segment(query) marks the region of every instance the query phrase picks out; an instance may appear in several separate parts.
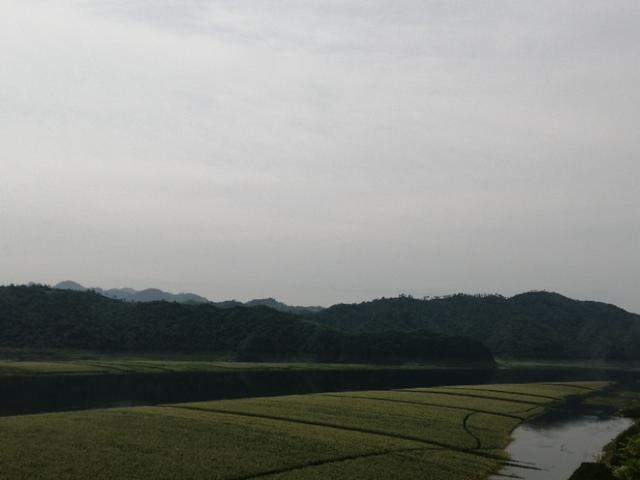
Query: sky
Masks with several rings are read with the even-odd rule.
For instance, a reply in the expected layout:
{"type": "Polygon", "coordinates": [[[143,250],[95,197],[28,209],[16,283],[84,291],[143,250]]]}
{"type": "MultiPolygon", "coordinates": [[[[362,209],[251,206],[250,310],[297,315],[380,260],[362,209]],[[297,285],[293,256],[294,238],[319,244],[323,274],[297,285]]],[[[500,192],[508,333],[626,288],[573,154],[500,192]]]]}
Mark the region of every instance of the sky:
{"type": "Polygon", "coordinates": [[[415,0],[76,0],[0,0],[0,284],[73,280],[88,286],[147,288],[195,292],[216,300],[274,297],[291,304],[331,305],[405,293],[420,297],[460,292],[513,294],[530,290],[553,290],[575,298],[602,300],[640,313],[640,3],[636,0],[443,1],[415,0]]]}

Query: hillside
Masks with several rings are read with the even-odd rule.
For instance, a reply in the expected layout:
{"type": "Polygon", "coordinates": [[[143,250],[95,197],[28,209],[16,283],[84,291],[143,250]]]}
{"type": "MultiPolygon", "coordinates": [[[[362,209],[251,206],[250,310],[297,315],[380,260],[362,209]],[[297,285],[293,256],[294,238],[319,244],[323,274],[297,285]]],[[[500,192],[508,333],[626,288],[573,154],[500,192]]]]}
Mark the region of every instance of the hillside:
{"type": "Polygon", "coordinates": [[[245,302],[244,305],[249,307],[256,306],[265,306],[281,311],[301,314],[310,313],[314,313],[323,310],[323,307],[317,306],[294,306],[288,305],[273,298],[265,298],[263,299],[255,299],[245,302]]]}
{"type": "Polygon", "coordinates": [[[114,300],[90,291],[78,291],[55,289],[43,286],[0,286],[0,347],[81,349],[110,352],[194,352],[211,353],[238,360],[284,360],[301,359],[317,361],[375,363],[427,362],[474,362],[493,363],[491,353],[479,342],[457,337],[447,337],[423,331],[410,333],[384,331],[368,333],[346,333],[322,326],[297,316],[262,306],[220,308],[210,304],[185,304],[165,302],[126,302],[114,300]]]}
{"type": "Polygon", "coordinates": [[[539,359],[581,359],[640,360],[640,317],[609,304],[589,301],[577,301],[555,293],[543,292],[529,292],[509,298],[496,295],[484,296],[458,295],[422,300],[405,297],[383,299],[357,304],[340,304],[318,313],[312,317],[321,324],[347,332],[379,332],[392,329],[406,332],[424,329],[445,335],[460,335],[477,340],[488,346],[496,356],[539,359]]]}

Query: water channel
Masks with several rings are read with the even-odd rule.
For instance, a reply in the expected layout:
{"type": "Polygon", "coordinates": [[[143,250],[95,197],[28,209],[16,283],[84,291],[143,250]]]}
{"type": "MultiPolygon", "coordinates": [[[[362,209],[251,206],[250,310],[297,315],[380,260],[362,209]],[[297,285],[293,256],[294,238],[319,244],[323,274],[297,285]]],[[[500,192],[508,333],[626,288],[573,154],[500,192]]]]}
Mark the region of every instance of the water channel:
{"type": "Polygon", "coordinates": [[[582,412],[569,409],[545,416],[531,422],[523,424],[513,431],[513,442],[506,449],[515,465],[505,466],[498,474],[493,476],[490,480],[504,480],[504,478],[520,478],[526,480],[567,480],[582,462],[593,462],[597,460],[604,446],[633,424],[631,419],[616,416],[606,412],[582,412]]]}

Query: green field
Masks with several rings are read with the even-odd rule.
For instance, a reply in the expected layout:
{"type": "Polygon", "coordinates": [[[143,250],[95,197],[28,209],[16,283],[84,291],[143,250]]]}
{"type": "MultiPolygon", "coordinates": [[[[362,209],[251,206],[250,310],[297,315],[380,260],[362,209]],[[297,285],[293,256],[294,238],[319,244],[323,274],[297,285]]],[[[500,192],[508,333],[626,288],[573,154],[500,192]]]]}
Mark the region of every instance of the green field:
{"type": "MultiPolygon", "coordinates": [[[[239,362],[196,360],[163,360],[143,358],[125,358],[110,357],[102,359],[94,359],[51,361],[22,361],[0,360],[0,377],[22,375],[67,375],[153,373],[216,372],[286,371],[315,371],[324,370],[328,371],[337,370],[371,371],[388,369],[417,370],[440,369],[448,367],[433,365],[380,365],[278,362],[239,362]]],[[[454,369],[460,370],[461,366],[454,369]]]]}
{"type": "Polygon", "coordinates": [[[478,367],[473,365],[449,367],[437,364],[414,364],[394,365],[303,362],[236,362],[205,355],[185,355],[149,354],[143,355],[109,354],[81,351],[37,351],[14,349],[0,349],[0,377],[23,375],[69,375],[147,373],[219,372],[283,371],[328,370],[343,371],[347,370],[370,371],[390,369],[417,370],[452,368],[459,370],[467,368],[472,369],[478,367]]]}
{"type": "MultiPolygon", "coordinates": [[[[302,362],[236,362],[210,355],[177,354],[169,355],[165,353],[155,354],[109,354],[86,351],[12,349],[0,348],[0,378],[8,376],[55,375],[76,375],[148,373],[219,372],[286,371],[303,371],[310,370],[343,371],[347,370],[370,371],[391,369],[414,370],[423,370],[452,368],[458,370],[479,368],[474,364],[450,366],[434,363],[393,365],[302,362]]],[[[595,369],[604,371],[608,369],[634,371],[640,370],[640,365],[628,363],[620,364],[601,362],[530,362],[503,360],[498,360],[497,369],[543,369],[548,368],[595,369]]]]}
{"type": "Polygon", "coordinates": [[[288,480],[299,479],[481,479],[497,469],[505,460],[503,449],[509,442],[510,432],[521,422],[572,395],[580,395],[605,386],[602,381],[565,384],[533,384],[444,387],[387,391],[347,392],[219,401],[7,417],[1,418],[0,479],[212,479],[245,480],[257,478],[288,480]]]}

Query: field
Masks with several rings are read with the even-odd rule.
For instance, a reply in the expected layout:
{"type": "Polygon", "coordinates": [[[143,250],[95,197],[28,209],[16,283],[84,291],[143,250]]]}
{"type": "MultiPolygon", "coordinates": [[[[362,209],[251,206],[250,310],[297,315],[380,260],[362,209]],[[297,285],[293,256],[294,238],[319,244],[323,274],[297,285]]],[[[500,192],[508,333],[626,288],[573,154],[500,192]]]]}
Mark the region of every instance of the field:
{"type": "MultiPolygon", "coordinates": [[[[305,362],[235,362],[227,359],[209,355],[179,354],[169,355],[165,353],[155,354],[109,354],[87,351],[57,350],[40,350],[0,348],[0,378],[10,376],[55,375],[135,374],[154,373],[215,372],[296,371],[373,371],[389,369],[413,371],[450,369],[461,370],[469,370],[478,369],[477,365],[444,365],[435,363],[425,364],[404,364],[400,365],[331,363],[305,362]]],[[[620,364],[601,362],[532,362],[505,360],[498,359],[498,369],[508,370],[515,369],[535,369],[540,370],[557,368],[581,370],[586,369],[632,371],[640,371],[640,365],[628,363],[620,364]]]]}
{"type": "MultiPolygon", "coordinates": [[[[324,370],[328,371],[335,370],[372,371],[392,368],[406,370],[423,370],[448,368],[435,365],[380,365],[278,362],[243,362],[192,360],[162,360],[142,358],[116,358],[110,357],[103,359],[94,359],[51,361],[22,361],[0,360],[0,377],[22,375],[45,375],[49,374],[66,375],[149,373],[217,372],[287,371],[324,370]]],[[[460,366],[455,369],[460,370],[460,366]]]]}
{"type": "Polygon", "coordinates": [[[455,480],[484,478],[506,461],[502,450],[509,441],[510,432],[522,421],[541,412],[570,395],[579,395],[603,387],[605,382],[604,383],[489,385],[359,392],[328,393],[113,409],[7,417],[1,418],[0,479],[211,479],[244,480],[259,478],[274,480],[312,479],[396,479],[455,480]]]}
{"type": "MultiPolygon", "coordinates": [[[[290,371],[324,370],[329,371],[374,371],[392,368],[412,371],[449,368],[438,364],[414,364],[396,365],[301,362],[235,362],[204,355],[179,355],[169,356],[165,354],[128,355],[106,354],[83,351],[35,351],[15,349],[0,349],[0,378],[10,376],[53,375],[137,374],[144,373],[223,372],[290,371]]],[[[465,366],[454,366],[458,370],[463,370],[465,366]]]]}

